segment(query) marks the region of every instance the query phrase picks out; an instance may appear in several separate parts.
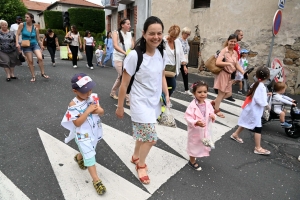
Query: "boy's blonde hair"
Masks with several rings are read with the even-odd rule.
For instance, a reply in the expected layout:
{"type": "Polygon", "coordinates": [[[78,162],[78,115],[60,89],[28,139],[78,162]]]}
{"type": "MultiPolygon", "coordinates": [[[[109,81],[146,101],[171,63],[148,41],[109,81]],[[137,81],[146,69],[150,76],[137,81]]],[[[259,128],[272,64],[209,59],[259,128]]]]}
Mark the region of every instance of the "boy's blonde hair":
{"type": "Polygon", "coordinates": [[[276,82],[274,85],[274,91],[277,92],[282,91],[280,90],[286,89],[287,86],[286,85],[284,82],[276,82]]]}

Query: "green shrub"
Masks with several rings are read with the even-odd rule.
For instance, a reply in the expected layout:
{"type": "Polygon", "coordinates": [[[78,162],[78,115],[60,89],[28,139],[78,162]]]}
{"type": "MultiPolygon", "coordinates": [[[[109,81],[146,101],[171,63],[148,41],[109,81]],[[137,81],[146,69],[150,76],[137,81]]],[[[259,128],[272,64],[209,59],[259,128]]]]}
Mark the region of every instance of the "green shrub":
{"type": "MultiPolygon", "coordinates": [[[[84,31],[88,30],[95,33],[100,33],[104,31],[105,29],[105,14],[104,10],[95,9],[83,8],[71,8],[67,11],[69,11],[71,25],[76,25],[77,29],[80,31],[84,31]]],[[[83,37],[84,35],[85,34],[81,35],[83,37]]]]}
{"type": "Polygon", "coordinates": [[[45,9],[44,14],[45,26],[47,30],[49,28],[54,29],[62,29],[63,31],[63,21],[62,12],[58,11],[52,11],[46,10],[45,9]]]}

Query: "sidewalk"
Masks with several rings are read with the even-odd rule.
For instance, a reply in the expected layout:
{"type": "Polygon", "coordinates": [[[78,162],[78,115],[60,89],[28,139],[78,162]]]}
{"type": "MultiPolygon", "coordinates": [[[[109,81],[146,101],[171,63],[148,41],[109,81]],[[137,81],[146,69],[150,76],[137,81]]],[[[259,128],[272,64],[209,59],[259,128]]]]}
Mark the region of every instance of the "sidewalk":
{"type": "MultiPolygon", "coordinates": [[[[206,82],[209,86],[209,92],[215,93],[214,92],[213,86],[214,84],[214,77],[212,76],[203,76],[198,73],[198,69],[196,68],[190,67],[188,68],[189,74],[189,83],[193,83],[197,81],[202,80],[206,82]],[[200,76],[200,80],[199,78],[200,76]]],[[[232,93],[233,98],[237,99],[244,100],[246,94],[242,95],[238,94],[239,86],[237,85],[233,85],[233,89],[232,87],[233,95],[232,93]]],[[[296,101],[300,103],[300,95],[287,94],[285,94],[291,98],[295,99],[296,101]]],[[[182,82],[182,78],[181,73],[177,78],[177,80],[181,80],[182,82]]]]}

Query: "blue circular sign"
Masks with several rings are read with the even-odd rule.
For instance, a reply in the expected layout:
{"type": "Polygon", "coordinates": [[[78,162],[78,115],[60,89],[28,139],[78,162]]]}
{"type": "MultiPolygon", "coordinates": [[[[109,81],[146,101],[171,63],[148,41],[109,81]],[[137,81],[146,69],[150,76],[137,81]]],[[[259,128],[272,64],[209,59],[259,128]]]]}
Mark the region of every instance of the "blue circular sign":
{"type": "Polygon", "coordinates": [[[273,34],[275,37],[278,33],[280,29],[282,17],[282,12],[281,10],[277,10],[274,16],[273,22],[273,26],[272,31],[273,29],[273,34]]]}

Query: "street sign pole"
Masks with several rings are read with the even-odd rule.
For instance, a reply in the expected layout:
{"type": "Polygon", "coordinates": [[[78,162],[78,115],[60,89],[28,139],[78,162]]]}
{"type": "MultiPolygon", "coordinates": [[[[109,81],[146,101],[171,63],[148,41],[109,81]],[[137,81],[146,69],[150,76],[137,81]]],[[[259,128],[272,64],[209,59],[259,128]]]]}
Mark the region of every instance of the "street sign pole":
{"type": "Polygon", "coordinates": [[[268,58],[267,67],[270,68],[271,64],[271,62],[270,61],[273,48],[275,36],[273,33],[271,44],[269,53],[268,58]]]}

